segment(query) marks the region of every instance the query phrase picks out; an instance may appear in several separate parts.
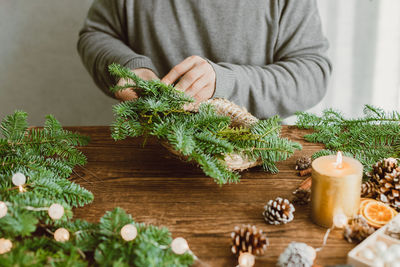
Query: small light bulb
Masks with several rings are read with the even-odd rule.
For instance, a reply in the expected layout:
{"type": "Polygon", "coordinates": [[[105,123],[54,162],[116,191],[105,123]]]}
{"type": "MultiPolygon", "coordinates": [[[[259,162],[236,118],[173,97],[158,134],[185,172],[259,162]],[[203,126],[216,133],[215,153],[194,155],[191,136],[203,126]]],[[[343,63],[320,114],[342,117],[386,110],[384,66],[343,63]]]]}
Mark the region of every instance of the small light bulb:
{"type": "Polygon", "coordinates": [[[348,219],[346,215],[341,213],[337,214],[333,217],[333,222],[334,226],[338,228],[342,228],[346,226],[348,223],[348,219]]]}
{"type": "Polygon", "coordinates": [[[121,229],[120,233],[122,237],[125,241],[131,241],[135,239],[137,235],[137,228],[132,224],[128,224],[124,226],[121,229]]]}
{"type": "Polygon", "coordinates": [[[70,236],[70,234],[68,230],[64,228],[58,228],[54,233],[54,239],[59,242],[65,242],[69,240],[70,236]]]}
{"type": "Polygon", "coordinates": [[[55,203],[51,205],[48,210],[48,213],[51,219],[56,220],[60,219],[64,214],[64,207],[62,205],[55,203]]]}
{"type": "Polygon", "coordinates": [[[10,251],[12,247],[12,242],[8,239],[0,238],[0,254],[4,254],[10,251]]]}
{"type": "Polygon", "coordinates": [[[8,209],[6,203],[2,201],[0,201],[0,218],[1,218],[7,215],[7,213],[8,209]]]}
{"type": "Polygon", "coordinates": [[[189,251],[189,247],[187,242],[184,238],[180,237],[178,237],[173,240],[171,244],[171,248],[174,253],[179,255],[183,254],[188,251],[189,251]]]}
{"type": "Polygon", "coordinates": [[[255,263],[255,256],[247,252],[245,253],[241,253],[238,259],[239,267],[253,267],[255,263]]]}
{"type": "Polygon", "coordinates": [[[14,174],[13,173],[12,180],[12,181],[14,185],[19,187],[26,183],[26,176],[22,173],[18,172],[14,174]]]}

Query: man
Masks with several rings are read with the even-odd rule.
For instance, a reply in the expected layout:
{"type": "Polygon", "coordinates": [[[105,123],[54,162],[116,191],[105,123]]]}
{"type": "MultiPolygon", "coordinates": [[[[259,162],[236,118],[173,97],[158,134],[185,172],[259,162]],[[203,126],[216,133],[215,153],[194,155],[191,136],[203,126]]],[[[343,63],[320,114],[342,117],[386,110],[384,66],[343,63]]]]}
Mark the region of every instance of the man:
{"type": "MultiPolygon", "coordinates": [[[[161,79],[164,83],[176,84],[176,88],[193,97],[198,101],[204,101],[210,98],[221,97],[245,107],[258,118],[266,118],[277,114],[285,118],[297,111],[308,109],[319,102],[325,94],[327,83],[331,70],[331,65],[325,54],[329,44],[322,33],[320,18],[315,0],[95,0],[89,12],[79,38],[78,49],[84,63],[97,85],[104,91],[109,94],[108,88],[118,82],[107,73],[107,66],[115,62],[132,69],[136,74],[145,79],[161,79]]],[[[133,89],[128,89],[115,96],[122,100],[129,100],[137,97],[133,89]]]]}

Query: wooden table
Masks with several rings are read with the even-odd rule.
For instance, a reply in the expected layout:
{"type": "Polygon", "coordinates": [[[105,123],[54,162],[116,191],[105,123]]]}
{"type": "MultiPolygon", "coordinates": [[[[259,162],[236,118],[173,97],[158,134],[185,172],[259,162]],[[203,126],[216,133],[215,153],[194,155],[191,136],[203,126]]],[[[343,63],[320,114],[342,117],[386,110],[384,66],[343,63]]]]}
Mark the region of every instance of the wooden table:
{"type": "MultiPolygon", "coordinates": [[[[263,229],[268,234],[270,245],[265,257],[256,260],[256,266],[275,266],[278,257],[289,243],[293,241],[304,242],[316,248],[320,246],[326,230],[312,223],[309,215],[310,211],[308,206],[296,206],[295,220],[285,225],[269,225],[264,222],[262,215],[263,207],[267,201],[279,196],[292,199],[292,193],[304,178],[298,177],[294,168],[296,159],[302,155],[310,155],[323,147],[320,145],[307,143],[301,138],[306,132],[291,126],[285,126],[282,135],[303,144],[303,150],[298,152],[288,160],[277,165],[281,173],[275,175],[269,174],[258,167],[242,173],[241,182],[220,187],[210,178],[205,176],[198,168],[188,163],[182,162],[175,158],[154,139],[148,139],[145,147],[141,138],[129,139],[116,142],[110,137],[109,127],[72,127],[68,128],[91,137],[91,143],[82,149],[88,158],[88,164],[82,168],[77,168],[74,180],[92,192],[95,196],[94,203],[75,210],[75,217],[95,222],[107,211],[117,206],[124,208],[136,221],[169,227],[173,237],[181,236],[188,240],[189,246],[201,261],[195,266],[236,266],[237,260],[230,252],[230,233],[236,225],[251,224],[263,229]]],[[[342,231],[336,230],[331,233],[326,247],[318,254],[316,263],[322,265],[344,264],[348,253],[354,246],[343,240],[342,231]]]]}

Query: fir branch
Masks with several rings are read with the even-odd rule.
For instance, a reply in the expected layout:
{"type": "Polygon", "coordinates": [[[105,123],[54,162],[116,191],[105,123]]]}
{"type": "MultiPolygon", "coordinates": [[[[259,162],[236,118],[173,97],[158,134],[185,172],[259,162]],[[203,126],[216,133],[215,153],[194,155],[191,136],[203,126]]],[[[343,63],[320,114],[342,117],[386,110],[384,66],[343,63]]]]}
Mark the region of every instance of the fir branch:
{"type": "Polygon", "coordinates": [[[322,155],[335,154],[339,151],[345,152],[348,155],[357,158],[364,166],[365,172],[369,171],[372,165],[383,158],[400,156],[400,129],[399,125],[400,121],[400,113],[396,111],[390,112],[386,112],[381,109],[367,104],[364,109],[364,116],[359,118],[347,119],[338,111],[331,109],[326,109],[320,117],[304,112],[297,113],[297,120],[296,124],[299,128],[306,129],[314,129],[313,133],[305,135],[305,139],[310,142],[321,143],[325,144],[326,150],[321,151],[314,154],[314,158],[322,155]]]}
{"type": "Polygon", "coordinates": [[[114,106],[115,121],[112,127],[112,137],[117,140],[129,137],[147,136],[151,135],[168,141],[174,149],[190,160],[197,162],[205,174],[213,178],[220,185],[233,182],[238,182],[240,177],[237,173],[230,171],[223,161],[224,157],[230,153],[245,154],[254,160],[261,158],[264,162],[264,167],[267,171],[278,172],[274,162],[287,159],[297,149],[302,149],[299,144],[280,137],[281,126],[279,117],[275,116],[267,120],[260,120],[249,128],[235,128],[230,126],[232,120],[227,116],[219,115],[211,104],[201,104],[197,113],[185,111],[184,105],[195,101],[170,85],[166,85],[157,80],[145,81],[141,79],[128,69],[112,63],[109,68],[111,74],[117,78],[127,80],[128,84],[111,88],[111,93],[128,88],[133,87],[140,97],[136,100],[123,102],[114,106]]]}

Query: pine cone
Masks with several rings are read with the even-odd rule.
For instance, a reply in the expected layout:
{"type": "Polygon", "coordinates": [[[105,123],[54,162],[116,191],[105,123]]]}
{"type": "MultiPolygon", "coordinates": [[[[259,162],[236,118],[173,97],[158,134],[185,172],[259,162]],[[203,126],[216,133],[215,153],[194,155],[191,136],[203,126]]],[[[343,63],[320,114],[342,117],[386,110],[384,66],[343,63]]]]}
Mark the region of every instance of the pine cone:
{"type": "Polygon", "coordinates": [[[364,217],[360,216],[356,216],[355,218],[351,219],[349,223],[344,229],[343,235],[349,243],[357,242],[361,242],[375,231],[374,227],[369,226],[367,222],[364,217]]]}
{"type": "Polygon", "coordinates": [[[285,250],[280,256],[278,260],[277,266],[282,267],[311,267],[313,264],[316,257],[316,253],[315,249],[311,247],[304,243],[291,242],[285,250]]]}
{"type": "Polygon", "coordinates": [[[295,169],[298,170],[303,170],[307,169],[311,167],[311,163],[312,161],[310,157],[307,157],[303,156],[298,159],[297,158],[296,165],[295,169]]]}
{"type": "Polygon", "coordinates": [[[362,182],[361,189],[361,197],[366,198],[374,198],[377,196],[378,192],[378,187],[376,183],[372,181],[368,181],[363,183],[362,182]]]}
{"type": "Polygon", "coordinates": [[[293,193],[294,196],[293,203],[300,205],[307,205],[311,200],[311,191],[310,189],[306,189],[298,188],[300,189],[296,189],[293,193]]]}
{"type": "Polygon", "coordinates": [[[294,216],[293,214],[295,210],[294,206],[289,202],[289,200],[278,197],[274,200],[270,200],[264,207],[264,210],[263,215],[266,222],[270,224],[285,224],[293,220],[294,216]]]}
{"type": "Polygon", "coordinates": [[[388,158],[378,162],[374,165],[370,175],[377,186],[378,199],[383,202],[388,204],[400,212],[400,167],[399,167],[396,159],[392,158],[388,158]]]}
{"type": "Polygon", "coordinates": [[[252,254],[259,255],[263,255],[266,251],[269,244],[268,239],[266,235],[262,230],[258,230],[255,226],[246,225],[242,225],[242,227],[236,226],[231,234],[232,241],[232,245],[231,249],[232,253],[238,255],[242,252],[248,252],[252,254]]]}
{"type": "Polygon", "coordinates": [[[392,173],[394,169],[398,168],[398,164],[396,159],[394,158],[387,158],[378,162],[372,166],[372,171],[368,174],[373,180],[378,181],[386,176],[387,173],[392,173]]]}

